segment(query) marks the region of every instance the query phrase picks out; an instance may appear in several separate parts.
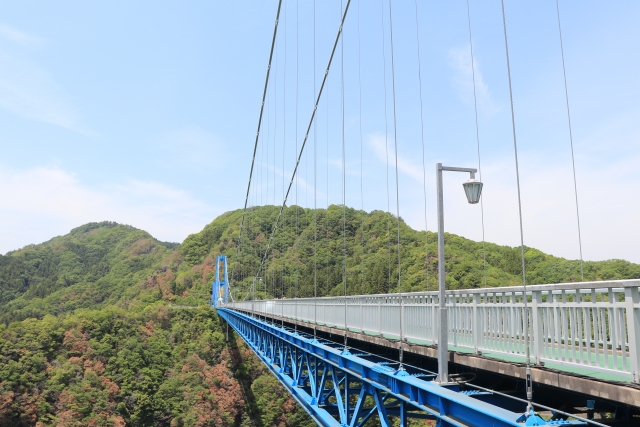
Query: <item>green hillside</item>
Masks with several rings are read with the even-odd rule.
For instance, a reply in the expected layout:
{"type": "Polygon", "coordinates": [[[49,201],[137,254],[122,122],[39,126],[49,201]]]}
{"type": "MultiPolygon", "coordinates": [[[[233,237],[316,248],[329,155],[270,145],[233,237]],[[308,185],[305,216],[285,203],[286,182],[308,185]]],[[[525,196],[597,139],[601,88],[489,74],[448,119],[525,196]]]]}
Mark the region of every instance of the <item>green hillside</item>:
{"type": "Polygon", "coordinates": [[[112,304],[124,298],[135,298],[137,290],[134,286],[142,281],[158,267],[177,245],[159,242],[144,231],[111,222],[87,224],[72,230],[68,235],[57,237],[38,245],[31,245],[0,257],[0,321],[5,322],[33,317],[40,318],[46,314],[60,314],[80,308],[97,308],[112,304]]]}
{"type": "MultiPolygon", "coordinates": [[[[314,275],[318,285],[318,295],[341,295],[343,291],[343,248],[346,252],[347,290],[348,294],[396,292],[398,285],[397,218],[382,211],[367,213],[349,208],[345,210],[345,230],[343,242],[343,211],[341,206],[333,205],[325,209],[315,211],[294,206],[286,208],[261,274],[263,281],[261,290],[256,294],[256,298],[287,295],[294,296],[297,282],[298,296],[313,296],[314,275]]],[[[400,220],[400,245],[401,287],[403,292],[433,290],[437,288],[437,233],[413,230],[400,220]],[[428,238],[428,263],[425,247],[428,238]]],[[[235,268],[233,286],[240,298],[250,287],[266,248],[279,207],[267,206],[253,209],[247,212],[238,261],[235,268]]],[[[233,211],[220,216],[200,233],[189,236],[178,249],[185,259],[187,266],[198,265],[212,254],[223,253],[234,258],[242,211],[233,211]]],[[[485,277],[482,244],[453,234],[445,233],[447,284],[448,289],[485,287],[485,277]]],[[[559,258],[526,246],[525,255],[528,284],[556,283],[580,281],[580,261],[559,258]]],[[[486,287],[518,285],[522,283],[520,249],[487,243],[483,247],[486,260],[486,287]]],[[[640,278],[640,265],[621,260],[584,262],[584,281],[640,278]]],[[[233,261],[229,269],[234,270],[233,261]]]]}
{"type": "MultiPolygon", "coordinates": [[[[280,208],[267,206],[248,211],[237,263],[234,267],[242,210],[225,213],[179,245],[162,243],[140,229],[109,222],[86,224],[65,235],[0,256],[0,426],[279,426],[311,426],[311,420],[234,334],[225,342],[225,325],[208,304],[216,254],[230,255],[236,298],[241,298],[250,287],[280,208]]],[[[264,268],[257,297],[312,295],[314,274],[317,278],[319,295],[342,294],[344,249],[349,293],[380,292],[397,289],[396,218],[381,211],[366,213],[351,209],[342,210],[338,205],[315,212],[293,206],[286,209],[264,268]]],[[[403,292],[436,288],[436,234],[414,231],[401,221],[401,282],[403,292]],[[425,242],[428,237],[430,258],[425,257],[425,242]]],[[[482,244],[447,233],[447,284],[452,289],[484,286],[482,244]]],[[[579,263],[526,248],[528,283],[579,281],[579,263]]],[[[486,243],[487,286],[501,286],[521,283],[519,249],[486,243]]],[[[640,265],[618,260],[585,263],[585,280],[639,278],[640,265]]]]}

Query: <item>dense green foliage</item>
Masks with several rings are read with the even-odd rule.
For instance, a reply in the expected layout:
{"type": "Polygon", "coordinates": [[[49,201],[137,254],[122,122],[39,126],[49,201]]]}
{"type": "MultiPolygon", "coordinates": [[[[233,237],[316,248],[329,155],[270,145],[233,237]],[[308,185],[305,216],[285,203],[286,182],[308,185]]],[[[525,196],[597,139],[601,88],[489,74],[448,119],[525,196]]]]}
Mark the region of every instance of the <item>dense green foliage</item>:
{"type": "MultiPolygon", "coordinates": [[[[396,292],[398,288],[398,271],[397,218],[382,211],[367,213],[358,210],[332,205],[327,209],[312,210],[293,206],[285,209],[260,275],[264,281],[257,285],[256,298],[266,296],[295,297],[313,296],[313,283],[316,276],[318,295],[341,295],[343,291],[343,276],[346,264],[347,294],[396,292]]],[[[447,288],[452,289],[517,285],[522,283],[521,248],[477,242],[452,234],[445,233],[447,288]]],[[[432,290],[437,288],[437,233],[412,230],[400,219],[400,279],[402,292],[432,290]],[[426,245],[428,239],[428,259],[426,245]]],[[[270,238],[280,207],[266,206],[247,211],[237,264],[230,264],[235,276],[234,286],[239,298],[250,287],[270,238]]],[[[234,211],[223,215],[207,226],[201,233],[189,236],[179,249],[191,264],[199,263],[212,252],[226,254],[234,258],[242,212],[234,211]]],[[[546,254],[534,248],[525,247],[527,284],[557,283],[580,281],[580,262],[546,254]]],[[[640,265],[621,260],[584,262],[584,281],[640,278],[640,265]]]]}
{"type": "Polygon", "coordinates": [[[72,315],[56,317],[48,315],[42,320],[29,319],[0,328],[0,426],[54,425],[59,426],[220,426],[265,425],[302,425],[303,413],[277,382],[273,383],[272,378],[242,342],[226,343],[223,327],[215,311],[208,308],[171,310],[160,301],[133,313],[111,307],[100,310],[84,310],[72,315]],[[274,393],[278,395],[277,407],[262,404],[273,399],[274,393]],[[252,424],[251,419],[269,420],[268,424],[252,424]]]}
{"type": "Polygon", "coordinates": [[[171,251],[162,243],[154,239],[144,231],[111,222],[86,224],[73,230],[67,235],[55,238],[43,244],[32,245],[0,257],[0,305],[2,309],[0,320],[5,322],[33,317],[41,317],[45,314],[59,314],[81,308],[94,308],[114,303],[123,298],[134,299],[136,292],[135,285],[145,279],[171,251]]]}
{"type": "MultiPolygon", "coordinates": [[[[243,211],[227,212],[179,245],[159,242],[143,231],[109,222],[86,224],[65,235],[0,256],[0,426],[302,426],[311,425],[310,419],[233,333],[227,343],[223,322],[207,307],[216,254],[230,255],[236,297],[241,297],[250,287],[265,252],[279,207],[266,206],[246,212],[240,248],[236,248],[243,211]]],[[[316,275],[319,295],[341,294],[345,265],[348,293],[386,292],[397,289],[397,218],[380,211],[368,213],[333,205],[326,211],[286,207],[261,272],[264,281],[257,286],[256,297],[311,296],[316,275]]],[[[401,221],[400,275],[403,292],[436,288],[436,234],[415,231],[401,221]],[[427,239],[429,257],[424,253],[427,239]]],[[[483,244],[447,233],[447,283],[450,288],[484,287],[483,244]]],[[[526,248],[528,283],[575,281],[579,279],[579,263],[526,248]]],[[[486,285],[501,286],[521,283],[520,249],[486,243],[486,285]]],[[[640,266],[620,260],[585,263],[585,280],[640,278],[640,266]]]]}

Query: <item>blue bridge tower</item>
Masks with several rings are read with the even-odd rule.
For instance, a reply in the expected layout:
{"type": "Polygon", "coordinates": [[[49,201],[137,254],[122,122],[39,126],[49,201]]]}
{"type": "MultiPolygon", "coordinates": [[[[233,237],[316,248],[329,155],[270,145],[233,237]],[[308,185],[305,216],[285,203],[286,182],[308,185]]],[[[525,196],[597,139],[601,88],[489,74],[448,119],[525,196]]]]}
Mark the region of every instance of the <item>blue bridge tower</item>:
{"type": "Polygon", "coordinates": [[[217,308],[228,303],[229,294],[228,279],[228,268],[227,256],[223,255],[218,255],[216,258],[215,277],[212,286],[211,300],[210,303],[212,307],[217,308]]]}

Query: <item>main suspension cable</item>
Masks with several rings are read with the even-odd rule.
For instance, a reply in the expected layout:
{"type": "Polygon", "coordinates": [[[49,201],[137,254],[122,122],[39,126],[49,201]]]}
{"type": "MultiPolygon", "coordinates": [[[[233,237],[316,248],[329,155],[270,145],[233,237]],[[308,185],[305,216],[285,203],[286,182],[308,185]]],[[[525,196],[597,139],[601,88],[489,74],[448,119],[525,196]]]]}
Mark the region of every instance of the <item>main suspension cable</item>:
{"type": "Polygon", "coordinates": [[[265,103],[268,87],[272,60],[276,42],[279,19],[282,4],[282,0],[279,0],[273,33],[267,70],[266,74],[264,87],[256,134],[248,184],[246,194],[238,241],[239,243],[236,247],[236,252],[232,270],[230,283],[233,283],[235,268],[239,250],[240,242],[242,242],[242,235],[251,185],[256,155],[265,103]]]}
{"type": "Polygon", "coordinates": [[[556,0],[556,6],[560,45],[562,61],[565,96],[568,122],[571,153],[574,188],[576,211],[578,234],[580,261],[581,282],[584,282],[583,255],[582,253],[581,232],[578,199],[577,184],[575,163],[571,121],[569,101],[567,83],[565,63],[561,25],[558,0],[556,0]]]}
{"type": "Polygon", "coordinates": [[[264,254],[262,260],[258,269],[257,276],[259,276],[263,266],[266,257],[269,251],[275,234],[278,228],[279,222],[283,212],[299,166],[300,162],[317,110],[318,105],[322,95],[338,43],[341,39],[344,23],[350,6],[351,0],[347,0],[338,32],[336,36],[329,60],[324,75],[308,125],[306,129],[305,135],[299,151],[294,169],[285,194],[284,199],[277,217],[264,254]]]}
{"type": "MultiPolygon", "coordinates": [[[[479,178],[482,183],[481,161],[478,118],[475,70],[475,62],[474,58],[472,36],[470,12],[469,0],[466,0],[467,5],[468,27],[470,46],[470,51],[472,74],[473,86],[474,102],[475,122],[477,146],[478,166],[479,178]]],[[[486,261],[485,240],[484,216],[483,203],[483,198],[482,195],[480,199],[481,209],[482,241],[483,257],[484,287],[487,287],[487,276],[486,261]]]]}
{"type": "Polygon", "coordinates": [[[530,344],[529,325],[529,314],[527,301],[526,282],[523,229],[520,185],[516,133],[514,107],[513,100],[512,85],[508,47],[506,19],[504,4],[504,0],[501,0],[505,47],[508,77],[512,125],[514,148],[516,175],[519,215],[520,234],[521,246],[521,254],[523,289],[524,315],[525,342],[526,364],[526,393],[528,402],[527,413],[533,409],[531,403],[533,396],[529,342],[530,344]]]}

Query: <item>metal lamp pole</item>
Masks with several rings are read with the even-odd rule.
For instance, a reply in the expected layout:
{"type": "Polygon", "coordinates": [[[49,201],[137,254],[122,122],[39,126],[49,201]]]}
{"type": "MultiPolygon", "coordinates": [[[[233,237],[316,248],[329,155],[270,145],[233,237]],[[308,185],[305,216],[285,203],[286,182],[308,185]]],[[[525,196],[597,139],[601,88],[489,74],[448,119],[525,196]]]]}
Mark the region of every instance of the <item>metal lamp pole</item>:
{"type": "Polygon", "coordinates": [[[440,162],[436,164],[437,173],[437,197],[438,219],[438,249],[439,307],[439,318],[438,359],[438,373],[437,382],[442,383],[449,383],[448,366],[448,322],[445,289],[445,261],[444,238],[443,184],[442,173],[444,171],[466,172],[470,173],[470,180],[463,184],[467,198],[469,203],[473,204],[478,203],[482,189],[482,183],[475,180],[475,174],[478,170],[474,168],[463,168],[443,166],[440,162]]]}

